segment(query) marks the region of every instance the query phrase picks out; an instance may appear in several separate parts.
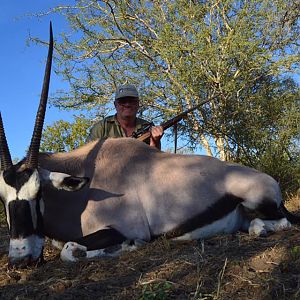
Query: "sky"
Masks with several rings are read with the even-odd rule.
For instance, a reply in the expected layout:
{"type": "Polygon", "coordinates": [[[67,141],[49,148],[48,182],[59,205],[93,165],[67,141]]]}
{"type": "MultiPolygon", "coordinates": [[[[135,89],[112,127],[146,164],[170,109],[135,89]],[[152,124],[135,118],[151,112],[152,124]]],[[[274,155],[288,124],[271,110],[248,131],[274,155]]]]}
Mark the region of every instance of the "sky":
{"type": "MultiPolygon", "coordinates": [[[[27,42],[30,36],[37,37],[48,42],[49,36],[49,24],[51,19],[53,27],[54,37],[56,33],[62,32],[66,28],[66,24],[61,16],[53,15],[40,18],[29,16],[29,14],[45,11],[49,8],[61,3],[65,4],[71,1],[43,0],[28,0],[24,1],[8,0],[1,0],[0,21],[0,34],[1,38],[0,57],[0,64],[1,68],[0,77],[0,86],[1,90],[0,101],[0,109],[5,129],[7,139],[12,158],[23,158],[30,142],[36,113],[40,97],[48,48],[42,45],[37,45],[27,42]]],[[[61,119],[70,121],[75,112],[69,112],[61,111],[48,105],[46,115],[44,127],[51,124],[55,121],[61,119]]],[[[50,86],[49,95],[54,94],[57,89],[66,89],[67,85],[52,72],[50,86]]]]}
{"type": "MultiPolygon", "coordinates": [[[[0,73],[0,86],[1,90],[0,101],[0,110],[4,125],[6,136],[12,159],[22,159],[25,155],[30,142],[33,130],[36,113],[38,107],[42,85],[48,48],[43,45],[37,45],[33,43],[28,43],[29,36],[36,37],[45,41],[49,41],[49,25],[51,20],[55,39],[59,38],[59,33],[68,31],[68,27],[62,16],[53,14],[39,18],[31,15],[35,13],[44,12],[60,4],[67,5],[75,2],[64,0],[28,0],[24,1],[10,0],[1,0],[0,21],[0,34],[1,38],[0,57],[1,72],[0,73]]],[[[51,125],[56,121],[62,119],[66,121],[72,121],[77,111],[63,111],[48,105],[45,118],[44,129],[47,125],[51,125]]],[[[68,90],[68,85],[55,75],[52,70],[49,93],[49,96],[54,95],[57,90],[68,90]]],[[[162,149],[168,149],[170,146],[165,137],[162,141],[162,149]]]]}
{"type": "MultiPolygon", "coordinates": [[[[0,101],[0,109],[12,158],[23,158],[30,142],[41,91],[48,48],[47,47],[27,42],[30,36],[39,38],[48,42],[49,36],[49,24],[52,20],[54,39],[58,38],[60,33],[68,30],[66,23],[62,16],[53,14],[39,18],[29,15],[34,13],[45,12],[50,8],[62,4],[74,3],[74,1],[62,0],[28,0],[24,1],[10,0],[1,0],[0,21],[0,34],[1,38],[0,57],[1,72],[0,73],[0,86],[1,90],[0,101]]],[[[76,112],[67,112],[48,105],[45,119],[44,128],[48,125],[52,125],[56,121],[62,119],[69,121],[73,120],[73,116],[76,112]]],[[[52,72],[50,85],[49,96],[54,95],[56,91],[61,89],[68,90],[68,86],[52,72]]],[[[167,141],[163,140],[163,149],[167,148],[164,144],[167,141]]]]}

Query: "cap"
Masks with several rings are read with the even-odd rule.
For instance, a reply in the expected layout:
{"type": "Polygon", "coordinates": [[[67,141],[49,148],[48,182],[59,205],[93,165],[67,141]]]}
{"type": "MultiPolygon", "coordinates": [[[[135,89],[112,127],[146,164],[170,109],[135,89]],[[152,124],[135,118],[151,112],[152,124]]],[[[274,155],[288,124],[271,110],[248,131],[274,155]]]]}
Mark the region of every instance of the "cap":
{"type": "Polygon", "coordinates": [[[137,98],[139,97],[138,92],[135,86],[130,84],[124,84],[126,85],[121,85],[117,87],[115,95],[115,100],[126,97],[133,97],[137,98]]]}

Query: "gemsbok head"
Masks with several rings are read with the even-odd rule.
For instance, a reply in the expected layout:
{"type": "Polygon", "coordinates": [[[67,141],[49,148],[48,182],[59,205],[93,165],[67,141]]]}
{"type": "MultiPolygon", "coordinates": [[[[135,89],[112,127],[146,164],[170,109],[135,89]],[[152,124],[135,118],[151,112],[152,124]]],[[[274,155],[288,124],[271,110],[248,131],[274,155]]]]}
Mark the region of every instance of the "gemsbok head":
{"type": "Polygon", "coordinates": [[[65,174],[52,172],[38,168],[38,157],[49,89],[53,49],[53,36],[51,22],[50,24],[50,39],[46,66],[40,102],[36,117],[34,129],[29,149],[26,158],[14,166],[11,157],[0,112],[0,157],[1,161],[0,182],[0,198],[4,205],[10,237],[9,252],[9,266],[19,265],[17,264],[27,265],[41,261],[44,243],[43,220],[42,216],[44,211],[42,196],[42,184],[48,181],[56,187],[71,190],[81,188],[87,181],[87,179],[73,178],[65,174]]]}

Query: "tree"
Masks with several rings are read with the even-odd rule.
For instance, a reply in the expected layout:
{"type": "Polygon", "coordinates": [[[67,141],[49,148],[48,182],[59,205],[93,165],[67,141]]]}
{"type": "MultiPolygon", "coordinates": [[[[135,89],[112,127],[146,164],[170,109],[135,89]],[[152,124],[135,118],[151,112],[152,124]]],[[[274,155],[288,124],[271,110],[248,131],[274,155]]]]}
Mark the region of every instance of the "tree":
{"type": "Polygon", "coordinates": [[[295,132],[299,131],[299,87],[291,76],[299,71],[299,1],[273,0],[253,0],[245,1],[229,0],[219,1],[213,0],[185,1],[181,0],[135,1],[102,1],[82,0],[75,1],[73,6],[58,6],[51,11],[63,14],[68,21],[71,29],[71,33],[61,33],[62,42],[56,42],[57,64],[57,72],[70,82],[71,91],[66,94],[58,94],[52,103],[62,108],[97,110],[101,114],[105,114],[111,103],[111,94],[119,83],[130,82],[136,84],[140,89],[144,106],[141,113],[150,119],[156,118],[158,123],[196,104],[207,97],[212,101],[193,114],[180,126],[181,134],[188,139],[191,147],[201,144],[209,155],[216,155],[223,159],[233,159],[254,166],[264,167],[262,158],[269,155],[271,149],[285,149],[286,157],[290,157],[292,151],[299,151],[299,138],[295,132]]]}
{"type": "Polygon", "coordinates": [[[88,129],[91,124],[91,120],[85,119],[82,115],[80,116],[75,116],[74,122],[71,123],[66,121],[61,120],[57,121],[51,126],[47,126],[42,135],[41,151],[57,152],[61,152],[70,151],[81,146],[86,143],[87,138],[88,134],[88,129]]]}

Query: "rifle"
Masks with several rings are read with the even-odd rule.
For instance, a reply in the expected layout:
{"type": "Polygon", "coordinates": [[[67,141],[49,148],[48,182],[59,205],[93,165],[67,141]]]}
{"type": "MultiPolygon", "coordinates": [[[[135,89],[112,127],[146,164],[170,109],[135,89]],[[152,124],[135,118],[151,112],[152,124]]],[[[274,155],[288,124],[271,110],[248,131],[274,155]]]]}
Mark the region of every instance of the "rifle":
{"type": "MultiPolygon", "coordinates": [[[[187,114],[191,112],[210,101],[211,99],[207,100],[205,100],[201,102],[197,105],[177,115],[171,119],[161,124],[160,126],[162,126],[164,130],[168,129],[169,128],[183,119],[187,114]]],[[[132,136],[133,137],[139,140],[144,141],[150,137],[152,135],[151,134],[149,130],[153,124],[154,123],[150,123],[138,131],[133,133],[132,136]]]]}

